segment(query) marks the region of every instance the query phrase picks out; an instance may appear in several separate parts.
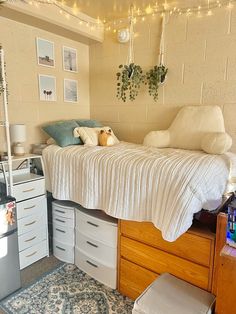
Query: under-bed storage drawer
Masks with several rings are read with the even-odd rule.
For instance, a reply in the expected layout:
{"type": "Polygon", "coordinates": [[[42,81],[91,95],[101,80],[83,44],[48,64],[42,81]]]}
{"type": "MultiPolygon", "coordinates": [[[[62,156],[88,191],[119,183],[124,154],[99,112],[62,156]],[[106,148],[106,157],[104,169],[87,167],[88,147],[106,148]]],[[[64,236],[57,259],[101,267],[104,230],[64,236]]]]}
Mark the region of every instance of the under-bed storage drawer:
{"type": "Polygon", "coordinates": [[[121,258],[120,263],[120,276],[119,291],[123,294],[134,300],[158,277],[158,274],[146,269],[126,260],[121,258]]]}
{"type": "Polygon", "coordinates": [[[187,281],[197,286],[206,290],[209,289],[210,284],[209,279],[209,268],[197,264],[176,256],[163,251],[125,237],[121,236],[120,251],[120,255],[126,259],[139,265],[158,274],[169,272],[177,277],[187,281]]]}
{"type": "Polygon", "coordinates": [[[174,242],[168,242],[163,239],[160,231],[154,227],[152,223],[146,222],[142,222],[126,221],[120,220],[120,230],[123,235],[134,239],[149,245],[155,247],[183,258],[200,264],[208,267],[211,263],[211,259],[213,255],[214,245],[214,237],[209,238],[209,232],[207,237],[200,236],[196,233],[190,231],[185,233],[174,242]]]}
{"type": "Polygon", "coordinates": [[[74,243],[71,244],[71,245],[57,241],[54,237],[53,239],[53,252],[54,256],[58,258],[58,259],[68,263],[74,263],[74,243]]]}

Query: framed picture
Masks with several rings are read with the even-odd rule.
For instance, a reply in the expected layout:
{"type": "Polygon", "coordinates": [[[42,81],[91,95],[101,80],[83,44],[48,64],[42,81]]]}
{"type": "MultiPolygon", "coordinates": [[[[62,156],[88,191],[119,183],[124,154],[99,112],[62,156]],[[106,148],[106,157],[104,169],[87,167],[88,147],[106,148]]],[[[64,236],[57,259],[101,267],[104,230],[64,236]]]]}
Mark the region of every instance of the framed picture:
{"type": "Polygon", "coordinates": [[[68,48],[70,47],[63,46],[63,67],[65,71],[75,72],[79,71],[77,69],[77,50],[73,48],[68,48]]]}
{"type": "Polygon", "coordinates": [[[54,43],[50,41],[41,38],[37,38],[37,54],[38,64],[44,66],[51,67],[55,67],[54,47],[54,43]]]}
{"type": "Polygon", "coordinates": [[[39,92],[40,100],[43,101],[56,101],[56,79],[54,76],[42,75],[39,74],[39,92]]]}
{"type": "Polygon", "coordinates": [[[68,79],[64,79],[64,101],[67,102],[77,102],[78,100],[78,82],[75,80],[68,79]]]}

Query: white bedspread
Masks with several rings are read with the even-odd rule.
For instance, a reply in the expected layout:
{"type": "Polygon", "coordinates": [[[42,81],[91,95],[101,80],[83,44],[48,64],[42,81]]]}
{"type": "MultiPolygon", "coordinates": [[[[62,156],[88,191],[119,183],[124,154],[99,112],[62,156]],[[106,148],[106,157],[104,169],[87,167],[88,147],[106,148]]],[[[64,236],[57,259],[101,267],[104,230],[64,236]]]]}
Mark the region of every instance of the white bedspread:
{"type": "Polygon", "coordinates": [[[64,148],[54,145],[47,147],[43,152],[47,185],[48,190],[52,192],[56,199],[73,201],[91,209],[102,209],[109,215],[123,219],[139,221],[151,221],[162,233],[163,239],[173,241],[187,230],[192,224],[193,214],[199,211],[203,208],[211,210],[216,208],[219,204],[226,187],[232,167],[230,155],[211,155],[198,151],[189,151],[177,149],[159,149],[121,142],[113,147],[105,147],[71,146],[64,148]]]}

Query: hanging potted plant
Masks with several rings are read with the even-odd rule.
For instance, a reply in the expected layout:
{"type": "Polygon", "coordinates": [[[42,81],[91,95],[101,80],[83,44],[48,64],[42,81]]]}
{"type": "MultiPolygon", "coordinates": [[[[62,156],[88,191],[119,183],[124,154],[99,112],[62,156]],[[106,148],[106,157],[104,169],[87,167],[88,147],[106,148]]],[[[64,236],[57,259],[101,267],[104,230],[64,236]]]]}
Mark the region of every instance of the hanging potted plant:
{"type": "Polygon", "coordinates": [[[133,49],[134,33],[133,26],[134,22],[133,11],[133,6],[131,6],[130,29],[129,50],[128,61],[126,65],[119,65],[119,67],[120,71],[116,74],[117,78],[117,98],[120,99],[125,102],[128,98],[132,101],[135,100],[136,96],[138,95],[139,89],[142,83],[144,83],[145,77],[143,73],[142,68],[138,65],[134,63],[134,54],[133,49]]]}
{"type": "Polygon", "coordinates": [[[158,89],[160,85],[160,84],[164,83],[168,69],[165,67],[164,62],[164,35],[165,19],[165,15],[163,16],[162,25],[162,29],[160,45],[159,61],[159,65],[158,66],[156,65],[146,73],[146,78],[145,82],[148,86],[149,95],[153,97],[154,101],[157,101],[158,97],[158,89]]]}

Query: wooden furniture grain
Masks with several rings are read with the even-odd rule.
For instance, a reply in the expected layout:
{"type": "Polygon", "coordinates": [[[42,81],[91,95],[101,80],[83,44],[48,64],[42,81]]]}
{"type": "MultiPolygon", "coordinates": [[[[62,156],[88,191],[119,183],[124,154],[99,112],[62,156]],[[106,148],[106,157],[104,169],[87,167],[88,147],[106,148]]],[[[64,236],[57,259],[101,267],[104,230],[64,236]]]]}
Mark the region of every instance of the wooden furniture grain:
{"type": "Polygon", "coordinates": [[[218,263],[217,255],[225,238],[224,227],[226,219],[226,215],[222,215],[221,226],[222,227],[221,234],[216,234],[204,228],[192,227],[184,234],[174,242],[168,242],[163,239],[160,231],[155,228],[152,223],[146,222],[139,222],[119,220],[119,243],[118,288],[120,292],[134,300],[138,297],[149,284],[161,273],[168,272],[177,277],[195,285],[207,291],[212,292],[213,287],[217,285],[213,277],[214,273],[218,271],[214,268],[214,263],[218,263]],[[215,246],[217,241],[218,247],[215,246]]]}
{"type": "Polygon", "coordinates": [[[219,273],[218,278],[217,293],[216,310],[216,314],[232,314],[236,313],[235,301],[236,281],[236,249],[227,245],[225,245],[222,250],[220,254],[219,273]]]}

